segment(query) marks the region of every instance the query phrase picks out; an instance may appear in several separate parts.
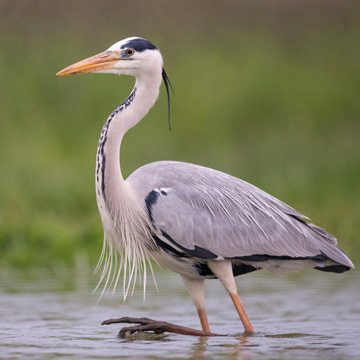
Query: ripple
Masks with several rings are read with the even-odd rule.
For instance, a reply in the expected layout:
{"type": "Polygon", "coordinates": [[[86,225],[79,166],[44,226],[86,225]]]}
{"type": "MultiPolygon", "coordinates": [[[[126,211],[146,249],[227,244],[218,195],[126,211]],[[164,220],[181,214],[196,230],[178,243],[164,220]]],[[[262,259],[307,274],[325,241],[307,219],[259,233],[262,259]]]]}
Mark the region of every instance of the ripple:
{"type": "Polygon", "coordinates": [[[157,274],[159,293],[149,288],[145,304],[140,290],[124,304],[119,296],[105,296],[96,308],[97,296],[91,297],[92,285],[78,289],[63,290],[63,286],[47,280],[33,283],[24,281],[0,284],[0,318],[1,338],[0,349],[2,358],[17,359],[51,359],[61,357],[78,360],[85,359],[207,359],[284,359],[301,360],[305,359],[334,360],[344,358],[348,360],[360,358],[360,314],[359,293],[360,275],[356,274],[349,278],[324,275],[280,278],[264,275],[241,277],[237,279],[242,300],[257,332],[251,336],[243,336],[241,323],[229,298],[219,282],[210,280],[206,285],[206,297],[209,320],[214,332],[233,335],[225,337],[203,338],[173,334],[137,333],[126,339],[116,337],[121,326],[104,327],[100,325],[103,319],[126,316],[148,317],[190,327],[199,328],[196,310],[186,292],[178,290],[184,288],[180,278],[174,274],[164,272],[157,274]],[[22,284],[23,291],[12,291],[16,284],[22,284]]]}

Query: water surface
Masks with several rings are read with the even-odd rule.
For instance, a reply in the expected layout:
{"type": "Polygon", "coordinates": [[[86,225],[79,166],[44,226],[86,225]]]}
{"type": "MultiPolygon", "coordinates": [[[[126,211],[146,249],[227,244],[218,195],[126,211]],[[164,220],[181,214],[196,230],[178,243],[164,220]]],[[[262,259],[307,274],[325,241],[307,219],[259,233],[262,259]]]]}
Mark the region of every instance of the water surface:
{"type": "Polygon", "coordinates": [[[159,270],[156,275],[160,293],[158,293],[150,278],[145,302],[140,288],[123,305],[120,293],[105,295],[97,306],[98,293],[92,296],[94,281],[87,277],[65,281],[36,275],[36,279],[24,280],[18,277],[4,276],[0,283],[0,359],[52,359],[56,358],[75,359],[236,359],[360,359],[360,272],[354,271],[340,275],[311,271],[295,276],[277,277],[262,271],[237,278],[239,293],[257,334],[246,337],[242,335],[242,326],[229,297],[217,280],[207,281],[206,293],[208,316],[213,332],[232,335],[227,337],[200,338],[174,334],[162,335],[140,335],[127,339],[119,339],[116,334],[122,325],[100,326],[101,321],[110,318],[126,316],[140,317],[145,316],[199,329],[199,322],[194,308],[178,275],[159,270]]]}

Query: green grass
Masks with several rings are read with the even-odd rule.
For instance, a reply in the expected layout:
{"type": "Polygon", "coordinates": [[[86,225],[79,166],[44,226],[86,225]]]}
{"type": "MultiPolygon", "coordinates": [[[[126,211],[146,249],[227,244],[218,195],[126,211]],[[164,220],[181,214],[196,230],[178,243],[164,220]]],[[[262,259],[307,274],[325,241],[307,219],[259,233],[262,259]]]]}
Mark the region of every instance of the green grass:
{"type": "Polygon", "coordinates": [[[192,12],[179,4],[169,9],[153,8],[153,19],[158,22],[156,28],[147,18],[146,8],[140,14],[141,26],[137,27],[130,20],[137,12],[126,2],[130,16],[122,17],[123,27],[113,24],[113,9],[103,10],[108,17],[96,19],[96,10],[87,10],[88,19],[75,21],[83,9],[54,9],[40,1],[43,11],[28,8],[26,14],[9,5],[0,15],[1,31],[10,31],[0,44],[0,161],[2,169],[0,179],[0,266],[27,267],[72,267],[84,259],[92,265],[96,262],[102,247],[102,229],[96,206],[94,188],[94,169],[96,146],[101,127],[107,116],[128,94],[133,84],[132,78],[104,75],[88,75],[58,78],[53,75],[63,67],[101,51],[123,37],[140,33],[159,45],[164,56],[165,66],[175,91],[172,97],[172,133],[168,132],[166,95],[163,87],[158,103],[143,122],[129,133],[124,140],[122,150],[122,166],[124,175],[151,161],[170,159],[198,163],[230,173],[254,184],[283,200],[338,237],[341,247],[357,262],[360,258],[359,232],[360,194],[360,95],[359,47],[354,44],[360,36],[360,27],[352,9],[343,7],[336,11],[323,13],[323,7],[305,8],[305,16],[293,15],[293,21],[280,13],[271,14],[245,3],[233,10],[224,4],[224,11],[213,10],[204,15],[201,8],[194,8],[192,12]],[[245,22],[246,14],[253,17],[253,21],[245,22]],[[13,26],[21,20],[23,27],[13,26]]]}

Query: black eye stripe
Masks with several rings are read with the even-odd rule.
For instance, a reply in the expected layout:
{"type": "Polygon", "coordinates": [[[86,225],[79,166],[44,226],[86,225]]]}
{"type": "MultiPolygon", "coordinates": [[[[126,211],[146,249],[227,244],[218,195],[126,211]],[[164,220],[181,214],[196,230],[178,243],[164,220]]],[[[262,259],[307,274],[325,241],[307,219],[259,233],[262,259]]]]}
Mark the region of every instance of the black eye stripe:
{"type": "Polygon", "coordinates": [[[154,50],[158,48],[147,40],[141,38],[137,38],[127,42],[127,43],[121,46],[121,50],[122,49],[130,48],[137,52],[141,52],[147,50],[154,50]]]}

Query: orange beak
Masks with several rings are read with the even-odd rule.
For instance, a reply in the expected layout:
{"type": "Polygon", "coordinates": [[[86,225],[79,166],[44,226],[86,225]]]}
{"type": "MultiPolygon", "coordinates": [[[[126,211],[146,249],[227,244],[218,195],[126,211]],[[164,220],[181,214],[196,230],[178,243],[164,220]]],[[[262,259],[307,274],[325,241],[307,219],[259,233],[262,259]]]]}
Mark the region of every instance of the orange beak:
{"type": "Polygon", "coordinates": [[[115,63],[121,59],[120,52],[116,51],[106,51],[78,62],[65,68],[57,73],[55,75],[68,75],[86,73],[97,71],[101,71],[101,70],[114,68],[115,63]]]}

